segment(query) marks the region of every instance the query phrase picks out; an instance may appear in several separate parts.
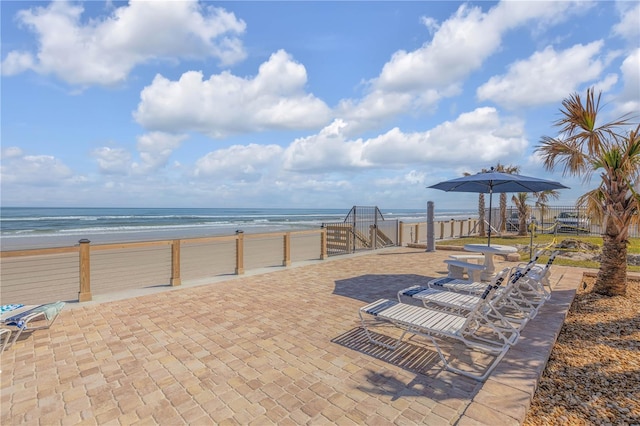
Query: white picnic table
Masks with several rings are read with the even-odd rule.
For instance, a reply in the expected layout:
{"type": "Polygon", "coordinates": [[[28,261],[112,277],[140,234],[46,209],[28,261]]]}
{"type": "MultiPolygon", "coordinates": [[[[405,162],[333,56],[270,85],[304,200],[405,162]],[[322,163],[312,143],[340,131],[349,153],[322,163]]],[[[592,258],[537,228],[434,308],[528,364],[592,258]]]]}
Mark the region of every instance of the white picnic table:
{"type": "Polygon", "coordinates": [[[464,247],[465,251],[480,253],[484,254],[485,259],[484,262],[485,269],[481,272],[481,279],[484,281],[490,281],[495,275],[495,266],[493,260],[493,256],[496,254],[503,254],[516,253],[518,248],[511,246],[494,244],[490,245],[484,244],[466,244],[464,247]]]}

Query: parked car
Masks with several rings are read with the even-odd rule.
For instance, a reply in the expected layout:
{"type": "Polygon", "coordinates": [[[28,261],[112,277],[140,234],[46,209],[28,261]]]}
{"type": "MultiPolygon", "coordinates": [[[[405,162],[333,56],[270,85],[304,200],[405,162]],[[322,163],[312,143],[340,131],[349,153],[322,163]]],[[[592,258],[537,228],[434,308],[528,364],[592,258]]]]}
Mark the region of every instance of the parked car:
{"type": "MultiPolygon", "coordinates": [[[[508,232],[511,231],[515,232],[519,231],[520,225],[519,216],[518,212],[512,212],[510,216],[507,218],[506,225],[506,229],[508,232]]],[[[532,217],[533,223],[537,225],[538,223],[537,219],[534,217],[533,219],[532,217]]],[[[529,223],[529,221],[526,222],[529,223]]]]}
{"type": "Polygon", "coordinates": [[[560,213],[556,218],[557,230],[559,232],[590,232],[590,220],[586,217],[580,217],[577,212],[565,212],[560,213]]]}

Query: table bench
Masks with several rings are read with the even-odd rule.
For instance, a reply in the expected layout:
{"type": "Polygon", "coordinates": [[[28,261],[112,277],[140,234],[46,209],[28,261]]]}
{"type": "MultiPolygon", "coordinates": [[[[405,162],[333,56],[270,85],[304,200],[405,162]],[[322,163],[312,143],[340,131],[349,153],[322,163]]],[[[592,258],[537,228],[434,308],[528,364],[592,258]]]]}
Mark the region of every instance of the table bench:
{"type": "Polygon", "coordinates": [[[456,254],[448,256],[452,259],[456,260],[460,260],[468,262],[473,260],[477,263],[479,264],[484,263],[485,258],[484,255],[466,254],[456,254]]]}
{"type": "Polygon", "coordinates": [[[464,273],[467,273],[470,282],[480,282],[481,272],[485,270],[485,265],[467,262],[460,260],[451,259],[447,259],[443,261],[448,265],[448,277],[458,279],[464,279],[464,273]]]}

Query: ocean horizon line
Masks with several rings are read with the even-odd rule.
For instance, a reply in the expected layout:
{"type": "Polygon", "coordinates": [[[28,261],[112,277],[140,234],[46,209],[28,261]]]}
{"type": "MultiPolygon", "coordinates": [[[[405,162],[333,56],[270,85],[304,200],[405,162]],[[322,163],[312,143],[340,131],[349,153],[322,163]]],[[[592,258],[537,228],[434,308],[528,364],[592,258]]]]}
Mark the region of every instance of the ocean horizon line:
{"type": "MultiPolygon", "coordinates": [[[[79,239],[87,239],[97,243],[123,242],[230,235],[241,229],[244,233],[264,233],[316,229],[324,223],[343,222],[351,209],[311,208],[122,208],[111,207],[107,208],[83,207],[79,208],[61,207],[1,207],[0,212],[0,233],[2,250],[55,247],[77,244],[79,239]]],[[[426,222],[426,209],[379,208],[385,220],[396,220],[408,223],[426,222]]],[[[443,209],[436,212],[436,220],[462,220],[477,217],[477,213],[470,209],[443,209]]]]}

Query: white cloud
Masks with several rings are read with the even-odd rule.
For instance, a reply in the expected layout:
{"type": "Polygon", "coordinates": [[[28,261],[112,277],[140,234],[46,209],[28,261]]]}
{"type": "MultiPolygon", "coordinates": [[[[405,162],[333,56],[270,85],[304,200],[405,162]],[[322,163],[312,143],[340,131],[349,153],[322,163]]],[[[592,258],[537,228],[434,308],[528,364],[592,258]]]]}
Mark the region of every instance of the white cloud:
{"type": "Polygon", "coordinates": [[[530,2],[505,1],[500,3],[485,13],[478,7],[472,7],[467,4],[460,6],[454,15],[440,24],[430,17],[422,17],[421,22],[434,34],[432,39],[413,51],[398,50],[384,66],[379,76],[368,82],[369,93],[360,100],[343,100],[338,109],[349,121],[351,130],[367,128],[401,112],[433,108],[442,98],[459,95],[463,82],[471,73],[480,68],[489,57],[501,48],[502,39],[507,31],[530,22],[545,23],[542,25],[554,25],[567,18],[573,11],[585,8],[578,2],[547,2],[544,7],[532,7],[530,2]]]}
{"type": "Polygon", "coordinates": [[[382,178],[378,178],[374,181],[376,185],[382,187],[390,187],[394,188],[401,187],[405,185],[424,185],[426,181],[427,176],[425,172],[419,172],[415,170],[411,170],[406,173],[394,176],[382,178]]]}
{"type": "Polygon", "coordinates": [[[5,160],[19,157],[23,155],[23,153],[22,149],[18,147],[12,146],[13,147],[8,147],[0,149],[0,159],[5,160]]]}
{"type": "Polygon", "coordinates": [[[160,132],[152,132],[138,137],[137,149],[142,160],[142,164],[134,163],[132,166],[135,171],[145,173],[154,171],[166,165],[169,158],[172,153],[187,137],[186,135],[179,135],[160,132]]]}
{"type": "Polygon", "coordinates": [[[120,148],[101,147],[93,151],[92,154],[95,157],[99,167],[100,172],[110,175],[115,174],[125,175],[129,173],[131,165],[131,155],[127,150],[120,148]]]}
{"type": "Polygon", "coordinates": [[[532,106],[561,101],[571,93],[577,90],[580,85],[597,80],[605,68],[606,62],[612,58],[602,59],[598,56],[601,52],[603,47],[603,41],[596,41],[585,45],[579,44],[559,52],[550,46],[541,51],[535,53],[525,60],[518,61],[510,65],[506,74],[499,76],[495,76],[477,89],[477,96],[481,101],[490,100],[502,105],[510,107],[532,106]]]}
{"type": "Polygon", "coordinates": [[[30,53],[26,52],[11,51],[7,56],[2,62],[2,75],[9,75],[7,76],[18,74],[26,70],[35,68],[35,62],[34,58],[30,53]]]}
{"type": "Polygon", "coordinates": [[[188,136],[180,133],[179,135],[160,132],[151,132],[138,137],[136,146],[140,160],[139,162],[133,162],[131,153],[123,148],[100,147],[92,152],[92,156],[96,159],[100,172],[106,175],[121,175],[125,176],[134,173],[138,176],[142,174],[149,174],[167,165],[169,159],[171,155],[181,144],[188,136]]]}
{"type": "Polygon", "coordinates": [[[424,16],[420,18],[420,22],[426,27],[431,35],[433,35],[439,28],[439,24],[435,18],[429,17],[424,16]]]}
{"type": "Polygon", "coordinates": [[[102,19],[92,19],[82,22],[83,6],[63,1],[53,1],[46,7],[36,7],[18,12],[17,20],[38,35],[38,52],[10,51],[2,63],[3,75],[13,75],[29,69],[42,74],[51,74],[72,85],[111,85],[123,82],[134,67],[154,59],[195,58],[217,58],[222,65],[229,65],[244,59],[246,55],[241,42],[236,36],[244,32],[246,24],[224,9],[200,5],[196,0],[170,1],[155,1],[131,0],[127,5],[116,8],[110,16],[102,19]]]}
{"type": "Polygon", "coordinates": [[[4,184],[13,183],[18,185],[31,184],[45,186],[56,185],[61,181],[71,180],[73,176],[71,169],[61,161],[53,156],[49,155],[24,155],[21,149],[16,147],[11,147],[3,150],[2,164],[0,166],[0,181],[4,184]]]}
{"type": "Polygon", "coordinates": [[[235,145],[228,148],[217,150],[209,153],[196,161],[194,173],[195,177],[208,178],[213,178],[225,180],[250,181],[256,181],[271,169],[280,165],[281,161],[282,148],[277,145],[264,145],[250,144],[246,146],[235,145]]]}
{"type": "Polygon", "coordinates": [[[640,38],[640,3],[636,2],[622,1],[618,1],[616,5],[619,11],[621,19],[620,22],[613,27],[613,33],[631,42],[636,47],[640,38]]]}
{"type": "Polygon", "coordinates": [[[337,119],[328,126],[322,129],[318,134],[294,140],[284,152],[284,169],[294,171],[306,171],[319,172],[329,170],[338,170],[359,168],[369,166],[361,160],[362,154],[362,140],[349,141],[344,133],[348,125],[342,119],[337,119]]]}
{"type": "Polygon", "coordinates": [[[269,60],[260,66],[258,74],[253,78],[240,78],[227,71],[204,80],[201,72],[191,71],[184,73],[178,81],[172,81],[160,75],[156,76],[151,85],[145,87],[141,93],[141,101],[133,115],[136,121],[148,130],[158,130],[170,132],[197,131],[216,138],[253,131],[314,128],[327,122],[330,112],[325,103],[305,91],[307,76],[305,67],[295,61],[284,50],[272,54],[269,60]]]}
{"type": "Polygon", "coordinates": [[[348,126],[343,120],[336,120],[316,135],[297,139],[284,152],[284,168],[293,171],[309,171],[352,170],[367,168],[389,169],[418,164],[458,165],[462,163],[477,165],[522,155],[528,144],[524,136],[524,124],[517,120],[502,119],[495,108],[484,107],[460,115],[454,122],[447,121],[430,130],[422,132],[406,133],[396,127],[374,138],[350,140],[346,136],[348,126]]]}
{"type": "Polygon", "coordinates": [[[621,66],[622,77],[624,84],[622,91],[616,100],[617,104],[616,112],[620,114],[632,113],[637,114],[640,109],[640,48],[637,48],[624,60],[621,66]]]}

